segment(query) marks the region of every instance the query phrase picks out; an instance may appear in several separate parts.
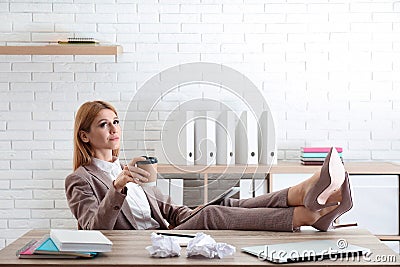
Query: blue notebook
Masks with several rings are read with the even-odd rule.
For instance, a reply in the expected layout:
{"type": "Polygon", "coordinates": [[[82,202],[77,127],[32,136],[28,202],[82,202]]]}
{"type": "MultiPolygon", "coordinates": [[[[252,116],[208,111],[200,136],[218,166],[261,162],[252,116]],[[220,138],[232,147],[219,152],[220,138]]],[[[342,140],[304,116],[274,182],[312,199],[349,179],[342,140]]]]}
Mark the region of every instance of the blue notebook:
{"type": "Polygon", "coordinates": [[[90,258],[94,257],[99,253],[95,252],[64,252],[59,251],[57,247],[50,237],[49,235],[45,235],[40,241],[38,241],[36,249],[34,250],[34,254],[45,254],[68,255],[80,257],[90,258]]]}
{"type": "Polygon", "coordinates": [[[47,237],[43,243],[37,248],[36,249],[35,251],[43,251],[58,252],[58,250],[54,243],[51,239],[50,237],[47,237]]]}
{"type": "MultiPolygon", "coordinates": [[[[317,153],[307,152],[303,152],[305,153],[301,153],[301,157],[306,158],[324,158],[326,157],[328,153],[317,153]]],[[[340,157],[342,157],[342,153],[338,153],[340,157]]]]}

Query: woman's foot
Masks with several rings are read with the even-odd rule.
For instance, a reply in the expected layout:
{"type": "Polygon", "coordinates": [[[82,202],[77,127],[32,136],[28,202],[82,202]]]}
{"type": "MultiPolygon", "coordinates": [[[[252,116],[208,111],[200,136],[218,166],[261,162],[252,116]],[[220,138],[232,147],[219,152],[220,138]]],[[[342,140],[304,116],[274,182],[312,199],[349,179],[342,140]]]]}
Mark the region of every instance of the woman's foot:
{"type": "MultiPolygon", "coordinates": [[[[295,229],[301,226],[311,225],[318,230],[322,231],[326,231],[333,228],[337,228],[333,224],[334,220],[351,209],[353,205],[349,180],[347,171],[345,174],[345,180],[340,189],[332,193],[327,200],[328,203],[336,203],[338,204],[326,207],[316,211],[308,209],[304,206],[299,205],[294,209],[293,220],[293,227],[295,229]]],[[[295,188],[287,196],[296,192],[301,196],[296,199],[292,194],[291,197],[292,201],[297,202],[301,202],[301,201],[307,193],[307,189],[312,187],[315,183],[315,180],[319,178],[317,174],[300,184],[292,188],[295,188]]],[[[353,225],[344,225],[348,227],[353,225]]]]}
{"type": "Polygon", "coordinates": [[[341,200],[341,192],[340,188],[344,181],[345,173],[344,167],[338,155],[332,149],[332,157],[329,156],[320,171],[316,172],[308,179],[295,186],[289,188],[288,197],[288,206],[304,206],[311,210],[317,210],[331,206],[337,205],[341,200]]]}
{"type": "Polygon", "coordinates": [[[331,196],[331,195],[340,190],[345,180],[345,169],[338,153],[335,148],[332,147],[325,160],[320,172],[319,178],[315,184],[309,190],[305,195],[304,200],[304,206],[311,210],[316,211],[329,206],[336,205],[338,202],[328,202],[328,200],[331,196]]]}
{"type": "Polygon", "coordinates": [[[345,176],[345,180],[341,187],[341,200],[339,205],[333,210],[327,213],[320,218],[312,225],[316,229],[322,231],[327,231],[330,229],[334,229],[340,227],[353,226],[351,225],[334,225],[333,222],[343,214],[350,210],[353,205],[350,186],[348,174],[346,171],[345,176]]]}
{"type": "MultiPolygon", "coordinates": [[[[305,206],[305,200],[306,196],[309,192],[317,183],[320,178],[321,171],[314,173],[314,175],[308,179],[301,183],[302,184],[301,195],[300,200],[301,198],[301,205],[305,206]]],[[[338,204],[341,200],[341,191],[340,189],[338,190],[334,190],[328,197],[326,201],[326,203],[334,203],[338,204]]]]}
{"type": "Polygon", "coordinates": [[[314,224],[321,218],[331,212],[335,210],[338,206],[333,206],[322,209],[318,211],[312,211],[308,209],[303,206],[298,206],[294,208],[293,219],[293,227],[294,229],[298,228],[302,226],[310,226],[314,224]]]}
{"type": "MultiPolygon", "coordinates": [[[[305,198],[305,197],[309,191],[313,188],[319,179],[320,177],[320,172],[315,172],[313,176],[304,181],[297,185],[290,188],[289,187],[288,198],[288,206],[304,206],[305,198]]],[[[336,190],[336,191],[332,193],[329,197],[327,201],[327,203],[339,203],[341,200],[341,190],[336,190]]]]}
{"type": "Polygon", "coordinates": [[[304,201],[305,197],[309,191],[313,188],[320,178],[320,171],[314,173],[311,177],[294,186],[289,188],[288,197],[288,206],[304,206],[304,201]]]}

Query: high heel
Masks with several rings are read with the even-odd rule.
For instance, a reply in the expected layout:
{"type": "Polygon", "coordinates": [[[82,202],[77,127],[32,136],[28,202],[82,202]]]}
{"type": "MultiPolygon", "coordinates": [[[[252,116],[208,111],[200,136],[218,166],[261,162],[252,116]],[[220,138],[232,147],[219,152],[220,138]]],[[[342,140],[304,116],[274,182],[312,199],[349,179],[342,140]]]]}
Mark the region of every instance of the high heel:
{"type": "Polygon", "coordinates": [[[331,195],[341,187],[345,179],[345,170],[342,162],[339,155],[336,150],[332,147],[327,155],[321,168],[320,176],[317,182],[309,191],[304,198],[304,206],[310,210],[315,211],[328,207],[333,206],[339,204],[336,202],[330,203],[326,203],[326,202],[330,195],[331,195]]]}
{"type": "Polygon", "coordinates": [[[341,187],[342,196],[342,200],[338,206],[333,210],[323,216],[318,220],[312,226],[318,230],[322,231],[326,231],[330,229],[340,228],[341,227],[355,226],[358,224],[349,224],[337,225],[333,225],[333,222],[339,217],[351,209],[353,205],[350,186],[348,175],[347,171],[345,174],[345,180],[341,187]]]}

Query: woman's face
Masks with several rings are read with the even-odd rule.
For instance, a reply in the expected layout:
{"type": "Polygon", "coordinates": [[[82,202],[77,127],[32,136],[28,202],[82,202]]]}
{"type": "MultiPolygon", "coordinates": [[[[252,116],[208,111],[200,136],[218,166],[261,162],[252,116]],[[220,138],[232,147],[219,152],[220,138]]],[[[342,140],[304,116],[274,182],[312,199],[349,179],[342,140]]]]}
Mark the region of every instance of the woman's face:
{"type": "Polygon", "coordinates": [[[112,155],[112,150],[118,149],[120,145],[120,130],[119,120],[116,114],[112,110],[108,109],[102,109],[97,115],[92,123],[90,127],[90,131],[86,132],[82,131],[81,137],[84,142],[89,142],[94,152],[94,156],[104,160],[108,160],[108,156],[112,155]]]}

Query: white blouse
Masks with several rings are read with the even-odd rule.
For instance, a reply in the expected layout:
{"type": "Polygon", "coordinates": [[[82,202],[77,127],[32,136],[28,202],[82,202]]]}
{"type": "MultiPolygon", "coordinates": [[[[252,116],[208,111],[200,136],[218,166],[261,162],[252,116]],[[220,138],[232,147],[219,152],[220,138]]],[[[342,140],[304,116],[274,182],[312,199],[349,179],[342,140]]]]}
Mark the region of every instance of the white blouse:
{"type": "MultiPolygon", "coordinates": [[[[137,223],[138,230],[151,229],[159,228],[160,226],[156,220],[151,217],[151,211],[149,203],[145,193],[142,187],[137,184],[130,182],[126,184],[127,189],[127,195],[126,199],[130,207],[132,214],[135,219],[137,223]]],[[[122,171],[122,169],[118,158],[115,159],[114,162],[109,162],[101,160],[96,158],[92,158],[94,164],[103,171],[107,173],[113,182],[122,171]]]]}

